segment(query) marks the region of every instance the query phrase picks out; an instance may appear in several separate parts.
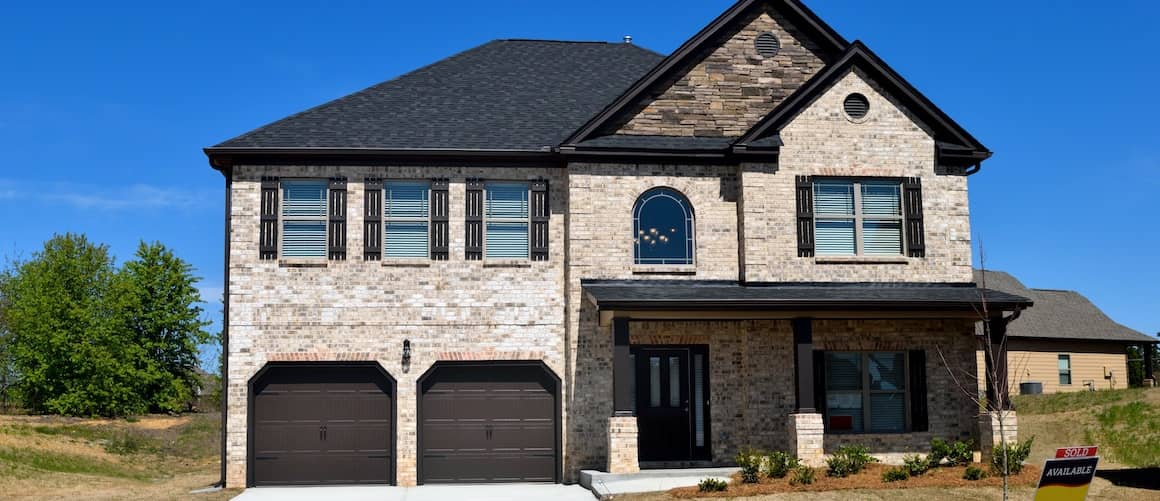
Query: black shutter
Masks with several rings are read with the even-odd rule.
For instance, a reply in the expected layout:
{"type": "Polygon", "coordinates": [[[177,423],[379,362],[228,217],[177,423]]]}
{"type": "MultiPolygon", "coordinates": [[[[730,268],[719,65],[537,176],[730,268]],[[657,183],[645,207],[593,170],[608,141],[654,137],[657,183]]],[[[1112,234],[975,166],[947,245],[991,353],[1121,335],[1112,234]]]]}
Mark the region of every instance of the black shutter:
{"type": "Polygon", "coordinates": [[[275,260],[278,256],[278,244],[279,240],[278,233],[278,214],[279,200],[278,196],[279,182],[276,177],[262,177],[261,182],[259,250],[261,260],[275,260]]]}
{"type": "Polygon", "coordinates": [[[328,213],[329,217],[328,246],[329,260],[346,260],[347,225],[346,221],[347,211],[347,178],[331,178],[329,184],[329,204],[328,213]]]}
{"type": "Polygon", "coordinates": [[[430,204],[431,217],[429,230],[430,256],[432,260],[449,260],[449,247],[448,243],[449,237],[449,220],[448,213],[449,183],[448,179],[433,179],[431,183],[430,204]]]}
{"type": "Polygon", "coordinates": [[[825,350],[814,350],[813,355],[814,385],[814,406],[817,413],[825,415],[826,407],[826,388],[825,365],[825,350]]]}
{"type": "Polygon", "coordinates": [[[470,260],[481,260],[483,256],[483,220],[484,198],[484,183],[481,179],[468,178],[466,182],[465,249],[465,259],[470,260]]]}
{"type": "Polygon", "coordinates": [[[549,198],[549,186],[547,180],[538,180],[531,183],[530,190],[530,199],[531,222],[529,240],[531,261],[547,261],[549,257],[549,219],[550,215],[549,198]]]}
{"type": "Polygon", "coordinates": [[[364,261],[380,261],[382,254],[382,218],[383,182],[381,178],[366,178],[364,182],[364,261]]]}
{"type": "Polygon", "coordinates": [[[814,230],[813,185],[810,176],[796,176],[796,190],[798,253],[799,257],[813,257],[815,253],[814,230]]]}
{"type": "Polygon", "coordinates": [[[911,257],[925,257],[924,230],[921,185],[921,179],[916,177],[903,179],[903,190],[906,231],[907,255],[911,257]]]}
{"type": "Polygon", "coordinates": [[[928,420],[926,374],[926,358],[924,350],[910,350],[909,354],[909,373],[911,416],[911,431],[919,432],[928,430],[928,420]]]}

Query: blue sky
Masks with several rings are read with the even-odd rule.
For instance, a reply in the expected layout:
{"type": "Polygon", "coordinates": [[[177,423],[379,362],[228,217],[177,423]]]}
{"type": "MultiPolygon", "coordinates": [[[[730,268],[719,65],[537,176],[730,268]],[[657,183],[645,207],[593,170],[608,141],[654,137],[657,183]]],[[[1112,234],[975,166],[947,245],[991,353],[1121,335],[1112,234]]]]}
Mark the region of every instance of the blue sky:
{"type": "MultiPolygon", "coordinates": [[[[200,149],[302,109],[366,87],[497,37],[617,41],[630,33],[637,44],[667,54],[731,4],[731,0],[590,0],[584,3],[515,0],[422,2],[284,2],[45,2],[7,5],[0,19],[0,152],[0,211],[9,216],[0,237],[0,256],[27,257],[54,233],[73,231],[108,244],[119,259],[129,258],[139,240],[160,240],[196,266],[214,320],[222,286],[223,178],[209,167],[200,149]]],[[[973,234],[985,250],[988,268],[1011,271],[1030,286],[1080,290],[1117,321],[1148,334],[1160,331],[1160,226],[1157,203],[1160,181],[1160,103],[1155,89],[1160,73],[1153,51],[1159,44],[1160,3],[1123,0],[1098,8],[1087,2],[977,0],[966,4],[949,2],[813,0],[807,3],[849,40],[860,39],[997,153],[970,182],[973,234]]]]}

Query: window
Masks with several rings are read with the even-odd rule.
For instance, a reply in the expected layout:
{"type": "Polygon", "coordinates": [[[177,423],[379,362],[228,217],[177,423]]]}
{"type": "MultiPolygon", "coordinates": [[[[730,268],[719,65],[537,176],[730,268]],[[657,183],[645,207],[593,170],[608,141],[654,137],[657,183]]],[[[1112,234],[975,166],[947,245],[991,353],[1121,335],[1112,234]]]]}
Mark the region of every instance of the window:
{"type": "Polygon", "coordinates": [[[1058,357],[1059,383],[1061,385],[1071,385],[1072,383],[1070,355],[1066,354],[1060,354],[1058,357]]]}
{"type": "Polygon", "coordinates": [[[908,406],[906,354],[902,352],[826,352],[825,357],[825,375],[826,431],[857,433],[871,432],[878,433],[905,432],[908,428],[908,406]]]}
{"type": "Polygon", "coordinates": [[[814,202],[816,254],[820,256],[900,256],[903,252],[903,218],[901,185],[898,181],[852,180],[819,180],[814,183],[814,202]]]}
{"type": "Polygon", "coordinates": [[[525,183],[495,182],[486,184],[484,209],[485,223],[485,257],[489,259],[529,259],[529,186],[525,183]]]}
{"type": "Polygon", "coordinates": [[[327,258],[328,194],[328,182],[324,180],[286,180],[281,182],[281,256],[289,258],[327,258]]]}
{"type": "Polygon", "coordinates": [[[386,181],[383,186],[383,207],[385,255],[389,258],[428,258],[428,237],[430,210],[429,200],[430,186],[428,182],[418,181],[386,181]]]}
{"type": "Polygon", "coordinates": [[[646,265],[690,265],[694,263],[694,217],[691,205],[683,195],[669,188],[656,188],[644,193],[637,201],[633,211],[634,223],[633,234],[635,263],[646,265]]]}

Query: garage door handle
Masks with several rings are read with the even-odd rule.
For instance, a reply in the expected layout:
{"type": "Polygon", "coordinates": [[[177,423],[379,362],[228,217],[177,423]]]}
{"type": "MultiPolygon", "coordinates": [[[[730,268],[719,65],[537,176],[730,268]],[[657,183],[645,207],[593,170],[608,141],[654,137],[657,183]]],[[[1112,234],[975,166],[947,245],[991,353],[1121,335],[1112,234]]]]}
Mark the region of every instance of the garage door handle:
{"type": "Polygon", "coordinates": [[[319,430],[319,434],[320,440],[321,440],[325,441],[326,439],[327,426],[320,426],[319,430]]]}

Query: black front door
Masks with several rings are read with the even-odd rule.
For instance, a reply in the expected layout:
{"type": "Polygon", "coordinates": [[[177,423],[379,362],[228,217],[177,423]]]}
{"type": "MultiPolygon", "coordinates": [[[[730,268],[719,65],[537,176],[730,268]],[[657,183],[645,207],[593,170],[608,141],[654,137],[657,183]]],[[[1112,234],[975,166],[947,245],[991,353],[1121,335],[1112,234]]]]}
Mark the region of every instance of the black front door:
{"type": "Polygon", "coordinates": [[[708,432],[707,406],[708,393],[707,350],[700,346],[662,347],[639,346],[632,349],[635,368],[639,455],[640,461],[679,461],[709,459],[707,442],[708,432]]]}

